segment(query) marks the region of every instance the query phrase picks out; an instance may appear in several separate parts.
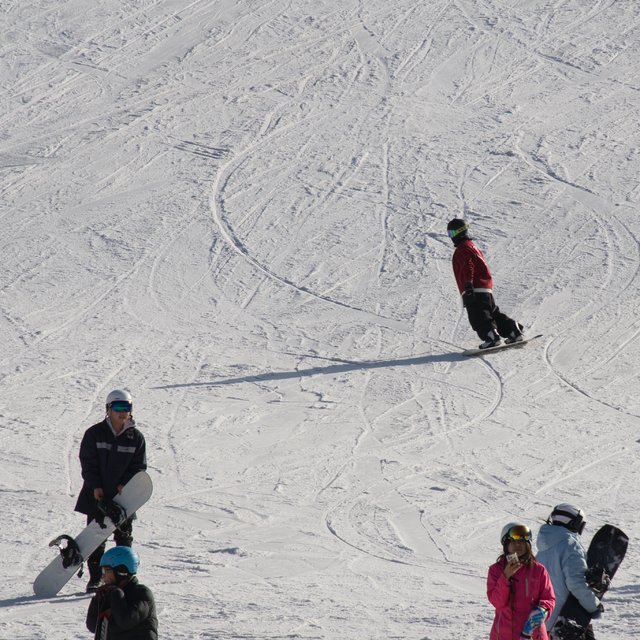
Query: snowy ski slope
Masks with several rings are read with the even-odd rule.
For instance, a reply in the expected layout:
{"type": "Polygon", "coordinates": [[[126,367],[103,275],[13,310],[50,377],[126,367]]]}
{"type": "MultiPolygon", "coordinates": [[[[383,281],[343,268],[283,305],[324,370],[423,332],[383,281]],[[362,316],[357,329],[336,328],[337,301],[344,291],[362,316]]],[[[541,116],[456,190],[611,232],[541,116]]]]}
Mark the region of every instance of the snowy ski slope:
{"type": "Polygon", "coordinates": [[[37,600],[30,585],[53,552],[46,545],[56,534],[79,532],[85,520],[72,510],[81,484],[77,449],[84,430],[102,418],[107,392],[125,386],[135,395],[135,417],[146,436],[155,491],[134,529],[141,560],[140,578],[155,591],[162,639],[450,640],[487,638],[493,614],[485,595],[486,570],[499,553],[499,529],[514,518],[538,527],[556,502],[577,502],[588,514],[587,540],[603,522],[615,523],[631,536],[631,548],[596,626],[598,640],[632,640],[640,624],[640,401],[639,236],[640,4],[625,0],[216,0],[33,0],[0,0],[0,247],[3,266],[0,276],[0,552],[4,563],[0,595],[0,640],[79,640],[87,637],[85,579],[74,579],[56,599],[37,600]],[[522,348],[468,361],[459,352],[479,342],[468,326],[452,278],[446,222],[465,214],[492,267],[499,305],[544,338],[522,348]]]}

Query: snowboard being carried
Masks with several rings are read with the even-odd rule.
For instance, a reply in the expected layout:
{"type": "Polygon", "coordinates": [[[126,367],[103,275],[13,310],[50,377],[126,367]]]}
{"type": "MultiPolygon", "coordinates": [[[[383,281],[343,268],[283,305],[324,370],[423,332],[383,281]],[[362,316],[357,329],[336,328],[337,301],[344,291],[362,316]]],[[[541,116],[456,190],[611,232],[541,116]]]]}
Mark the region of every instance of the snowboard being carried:
{"type": "Polygon", "coordinates": [[[67,535],[62,535],[52,540],[49,546],[59,546],[60,552],[37,577],[33,585],[35,595],[41,597],[54,597],[75,574],[81,569],[84,561],[110,536],[123,521],[130,517],[150,499],[153,489],[152,480],[146,472],[140,471],[124,486],[121,493],[115,496],[111,504],[105,505],[104,510],[105,514],[102,523],[93,519],[75,539],[67,535]]]}
{"type": "MultiPolygon", "coordinates": [[[[611,581],[625,556],[629,540],[628,536],[614,525],[604,525],[594,535],[587,552],[587,564],[588,568],[585,576],[586,582],[600,600],[608,589],[611,581]]],[[[584,636],[585,631],[592,619],[592,614],[583,608],[573,594],[569,594],[551,631],[550,636],[551,640],[581,640],[584,636]]]]}

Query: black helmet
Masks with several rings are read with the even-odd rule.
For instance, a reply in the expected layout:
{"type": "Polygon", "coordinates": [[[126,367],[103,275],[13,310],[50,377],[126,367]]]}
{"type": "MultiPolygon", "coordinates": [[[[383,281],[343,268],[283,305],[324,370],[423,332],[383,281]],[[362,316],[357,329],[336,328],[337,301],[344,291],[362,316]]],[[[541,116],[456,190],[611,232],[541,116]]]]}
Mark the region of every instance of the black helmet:
{"type": "Polygon", "coordinates": [[[547,521],[548,524],[562,526],[573,532],[577,533],[581,535],[586,525],[585,515],[582,509],[570,504],[563,503],[555,506],[547,521]]]}
{"type": "Polygon", "coordinates": [[[448,223],[447,228],[448,235],[456,246],[463,240],[469,239],[468,232],[469,226],[463,219],[455,218],[448,223]]]}

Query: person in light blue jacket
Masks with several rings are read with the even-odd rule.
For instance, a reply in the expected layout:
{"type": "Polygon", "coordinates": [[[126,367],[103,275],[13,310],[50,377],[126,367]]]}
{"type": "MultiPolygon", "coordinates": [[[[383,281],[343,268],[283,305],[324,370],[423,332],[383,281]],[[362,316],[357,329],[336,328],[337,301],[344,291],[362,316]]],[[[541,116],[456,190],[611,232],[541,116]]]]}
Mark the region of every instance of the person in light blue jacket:
{"type": "MultiPolygon", "coordinates": [[[[603,610],[599,600],[587,584],[585,577],[587,566],[587,554],[579,539],[586,524],[582,510],[570,504],[559,504],[553,510],[546,523],[541,526],[537,539],[537,559],[548,571],[556,596],[556,607],[546,622],[547,630],[551,630],[562,608],[570,593],[577,599],[584,609],[598,617],[603,610]]],[[[585,640],[593,639],[593,632],[590,624],[585,635],[585,640]]]]}

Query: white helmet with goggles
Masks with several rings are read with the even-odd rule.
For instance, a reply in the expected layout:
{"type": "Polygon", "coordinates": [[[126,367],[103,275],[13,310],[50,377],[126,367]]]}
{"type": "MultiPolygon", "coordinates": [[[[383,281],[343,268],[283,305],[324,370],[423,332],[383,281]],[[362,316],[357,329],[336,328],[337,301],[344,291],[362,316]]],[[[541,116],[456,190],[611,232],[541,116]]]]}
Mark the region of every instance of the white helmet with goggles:
{"type": "Polygon", "coordinates": [[[513,540],[515,541],[522,540],[530,544],[532,539],[532,534],[530,528],[522,523],[512,522],[503,527],[501,534],[501,544],[504,545],[513,540]]]}
{"type": "Polygon", "coordinates": [[[132,395],[126,390],[117,389],[109,393],[106,400],[106,406],[107,410],[122,411],[126,411],[131,412],[133,403],[132,395]]]}

